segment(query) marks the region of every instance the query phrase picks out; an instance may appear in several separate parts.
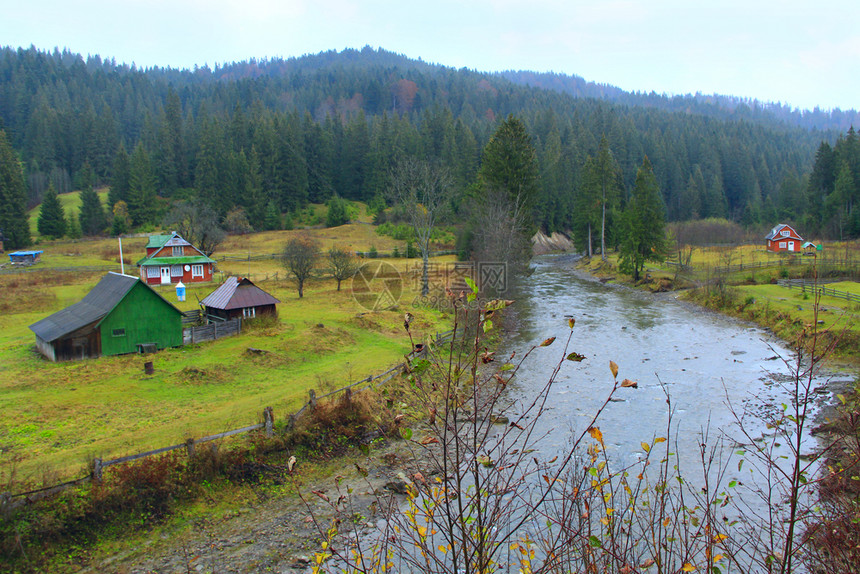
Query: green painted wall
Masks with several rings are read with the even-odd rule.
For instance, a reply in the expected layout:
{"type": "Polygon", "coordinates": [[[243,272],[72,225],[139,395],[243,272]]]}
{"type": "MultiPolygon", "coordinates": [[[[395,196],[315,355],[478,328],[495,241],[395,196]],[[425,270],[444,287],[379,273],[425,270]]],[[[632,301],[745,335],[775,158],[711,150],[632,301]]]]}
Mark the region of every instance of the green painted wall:
{"type": "Polygon", "coordinates": [[[181,313],[159,296],[151,289],[139,281],[100,324],[102,355],[112,355],[137,352],[137,345],[144,343],[156,343],[159,349],[180,346],[183,342],[181,319],[181,313]],[[114,336],[114,330],[124,329],[124,336],[114,336]]]}

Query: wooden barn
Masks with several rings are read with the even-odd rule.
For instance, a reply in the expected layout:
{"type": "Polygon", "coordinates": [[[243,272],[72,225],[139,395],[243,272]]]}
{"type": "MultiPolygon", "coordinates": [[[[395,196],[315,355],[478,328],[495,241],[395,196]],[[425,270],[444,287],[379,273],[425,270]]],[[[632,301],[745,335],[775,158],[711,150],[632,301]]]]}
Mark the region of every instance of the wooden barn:
{"type": "Polygon", "coordinates": [[[767,250],[773,252],[799,252],[803,243],[802,237],[790,225],[784,224],[779,224],[771,230],[771,232],[765,237],[767,250]]]}
{"type": "Polygon", "coordinates": [[[80,301],[31,325],[30,329],[35,333],[37,346],[40,352],[52,361],[70,360],[148,351],[183,345],[182,313],[137,277],[110,272],[80,301]]]}
{"type": "Polygon", "coordinates": [[[197,282],[211,281],[215,268],[215,262],[201,251],[176,233],[175,231],[168,235],[155,235],[150,237],[146,247],[146,256],[135,264],[140,268],[140,279],[149,285],[166,284],[182,282],[186,284],[197,282]]]}
{"type": "Polygon", "coordinates": [[[229,277],[223,284],[201,301],[207,316],[227,320],[239,317],[247,319],[268,315],[277,316],[276,306],[280,301],[255,285],[248,278],[229,277]]]}

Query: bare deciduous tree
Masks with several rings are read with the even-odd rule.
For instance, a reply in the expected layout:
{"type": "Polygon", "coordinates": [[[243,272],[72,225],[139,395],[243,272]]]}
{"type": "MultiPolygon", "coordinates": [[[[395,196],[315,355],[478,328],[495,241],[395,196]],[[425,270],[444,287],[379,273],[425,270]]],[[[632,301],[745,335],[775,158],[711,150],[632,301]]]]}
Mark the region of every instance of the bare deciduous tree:
{"type": "Polygon", "coordinates": [[[292,238],[286,245],[282,254],[282,263],[285,268],[293,277],[296,283],[299,298],[303,298],[303,290],[305,282],[310,278],[320,255],[320,246],[317,240],[306,234],[301,234],[292,238]]]}
{"type": "Polygon", "coordinates": [[[507,264],[508,277],[512,278],[524,272],[531,256],[531,246],[529,237],[525,203],[517,196],[513,197],[501,190],[489,189],[474,209],[473,219],[475,223],[474,231],[473,256],[476,260],[486,262],[503,262],[507,264]]]}
{"type": "Polygon", "coordinates": [[[337,247],[333,247],[328,252],[328,260],[329,270],[332,276],[337,282],[337,291],[341,291],[341,282],[353,276],[359,267],[358,261],[353,253],[337,247]]]}
{"type": "Polygon", "coordinates": [[[163,221],[163,225],[171,230],[176,231],[179,235],[202,251],[206,256],[211,256],[227,235],[219,224],[218,214],[208,205],[200,201],[180,201],[167,214],[163,221]]]}
{"type": "Polygon", "coordinates": [[[433,231],[447,208],[452,184],[452,179],[448,170],[425,161],[413,158],[406,158],[398,163],[391,172],[389,194],[395,202],[403,205],[416,237],[416,243],[422,258],[422,297],[429,294],[429,266],[430,244],[433,231]]]}

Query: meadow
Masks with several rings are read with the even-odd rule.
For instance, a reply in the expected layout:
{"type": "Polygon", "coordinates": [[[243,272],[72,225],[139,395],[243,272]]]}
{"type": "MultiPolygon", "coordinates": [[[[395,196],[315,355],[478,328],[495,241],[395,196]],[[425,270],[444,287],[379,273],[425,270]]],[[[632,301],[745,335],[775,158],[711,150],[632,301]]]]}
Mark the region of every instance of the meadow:
{"type": "MultiPolygon", "coordinates": [[[[72,266],[119,264],[117,239],[40,242],[37,248],[44,251],[40,272],[0,275],[0,287],[5,295],[0,306],[0,490],[13,492],[86,474],[93,457],[108,459],[157,448],[260,422],[262,409],[272,406],[279,421],[306,402],[309,388],[321,393],[386,370],[412,349],[402,327],[405,310],[415,314],[412,333],[423,338],[449,329],[449,316],[442,310],[412,305],[419,286],[409,277],[418,260],[385,259],[402,273],[404,290],[397,308],[374,311],[365,309],[352,297],[349,280],[337,292],[335,280],[326,277],[324,260],[319,261],[318,277],[305,287],[305,296],[299,300],[294,285],[277,259],[258,261],[221,261],[213,283],[189,286],[186,301],[177,303],[173,286],[155,288],[181,310],[191,310],[228,275],[246,276],[280,300],[278,321],[246,325],[241,335],[206,343],[165,350],[152,355],[129,355],[51,364],[35,351],[34,336],[27,326],[81,299],[100,280],[102,273],[80,273],[50,270],[72,266]],[[144,373],[144,362],[153,361],[154,375],[144,373]],[[247,348],[261,349],[261,354],[247,353],[247,348]]],[[[355,250],[389,251],[401,243],[375,233],[364,212],[358,221],[338,228],[277,231],[228,237],[212,258],[278,253],[293,234],[306,232],[319,240],[324,250],[334,246],[355,250]]],[[[144,255],[145,236],[122,239],[127,274],[137,274],[137,268],[129,265],[144,255]]]]}

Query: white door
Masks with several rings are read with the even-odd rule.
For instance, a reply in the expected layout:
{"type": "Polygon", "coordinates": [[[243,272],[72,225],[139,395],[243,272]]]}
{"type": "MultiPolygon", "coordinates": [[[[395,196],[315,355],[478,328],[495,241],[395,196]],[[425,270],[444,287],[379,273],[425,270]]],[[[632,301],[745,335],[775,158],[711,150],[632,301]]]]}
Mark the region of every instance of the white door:
{"type": "Polygon", "coordinates": [[[795,251],[794,245],[795,247],[795,242],[793,241],[789,241],[788,244],[788,251],[792,252],[795,251]]]}
{"type": "Polygon", "coordinates": [[[170,266],[161,266],[161,283],[162,285],[166,284],[170,284],[171,280],[170,271],[170,266]]]}

